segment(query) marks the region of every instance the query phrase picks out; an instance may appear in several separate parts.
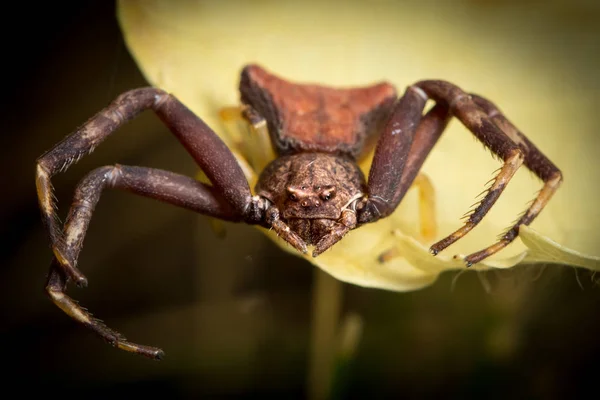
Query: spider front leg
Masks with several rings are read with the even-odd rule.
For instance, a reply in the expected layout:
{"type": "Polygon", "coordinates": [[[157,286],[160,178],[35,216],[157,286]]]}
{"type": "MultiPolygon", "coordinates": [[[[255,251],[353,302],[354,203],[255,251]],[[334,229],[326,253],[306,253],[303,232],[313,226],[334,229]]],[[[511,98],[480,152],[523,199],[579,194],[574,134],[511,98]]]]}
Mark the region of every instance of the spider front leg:
{"type": "MultiPolygon", "coordinates": [[[[103,190],[113,188],[127,191],[182,207],[200,213],[225,220],[238,221],[242,219],[242,215],[234,210],[213,187],[201,183],[191,178],[166,171],[149,168],[117,165],[98,168],[90,173],[78,184],[64,228],[64,241],[63,250],[70,263],[76,264],[93,212],[103,190]]],[[[118,348],[143,355],[150,358],[161,358],[163,350],[128,342],[123,336],[107,327],[99,320],[94,318],[65,293],[67,281],[65,273],[55,258],[46,286],[47,293],[56,305],[77,321],[87,326],[109,343],[118,348]]]]}
{"type": "Polygon", "coordinates": [[[450,116],[448,108],[444,103],[437,104],[423,117],[422,113],[428,96],[419,88],[414,86],[409,88],[397,104],[379,139],[368,178],[368,198],[358,211],[358,223],[374,222],[391,214],[401,201],[415,179],[427,156],[447,125],[450,116]]]}
{"type": "Polygon", "coordinates": [[[56,173],[65,171],[71,164],[90,152],[120,126],[133,118],[143,111],[149,109],[153,110],[179,140],[196,161],[212,183],[223,195],[225,199],[240,215],[246,210],[251,194],[248,184],[234,157],[226,146],[208,126],[174,97],[157,88],[142,88],[127,92],[120,96],[107,107],[89,120],[81,127],[39,158],[37,162],[36,183],[38,198],[43,220],[47,228],[54,254],[69,277],[80,286],[84,286],[88,283],[85,277],[64,253],[62,236],[55,208],[55,201],[50,180],[56,173]]]}
{"type": "Polygon", "coordinates": [[[51,242],[55,255],[48,278],[46,289],[53,302],[70,316],[91,329],[115,347],[152,358],[160,358],[163,354],[161,349],[135,344],[127,341],[118,333],[108,328],[64,293],[69,279],[73,279],[80,285],[88,282],[75,266],[94,209],[104,188],[117,188],[189,209],[210,216],[231,221],[244,221],[250,223],[262,223],[266,207],[263,200],[251,197],[251,192],[243,173],[233,155],[213,131],[175,98],[157,89],[145,88],[126,93],[39,159],[38,163],[36,184],[42,213],[49,230],[51,242]],[[71,163],[90,151],[120,125],[147,108],[152,108],[199,164],[214,186],[205,185],[190,178],[166,171],[140,167],[115,166],[96,169],[86,176],[77,187],[72,206],[63,229],[58,228],[49,178],[57,172],[65,170],[71,163]]]}
{"type": "Polygon", "coordinates": [[[56,305],[64,311],[68,315],[89,328],[113,346],[123,350],[142,355],[151,359],[160,360],[164,356],[164,352],[159,348],[137,344],[127,341],[123,335],[109,328],[101,321],[93,317],[87,310],[82,307],[74,300],[65,294],[68,278],[56,259],[54,259],[47,279],[46,290],[48,294],[56,305]]]}

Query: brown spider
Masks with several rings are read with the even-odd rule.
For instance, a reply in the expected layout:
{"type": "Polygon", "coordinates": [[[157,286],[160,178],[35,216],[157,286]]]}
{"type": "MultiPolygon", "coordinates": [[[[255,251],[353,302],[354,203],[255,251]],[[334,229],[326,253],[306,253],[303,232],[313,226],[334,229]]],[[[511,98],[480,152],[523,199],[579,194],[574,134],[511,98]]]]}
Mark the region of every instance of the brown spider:
{"type": "Polygon", "coordinates": [[[305,254],[309,245],[315,246],[312,255],[316,257],[339,241],[350,230],[388,216],[396,209],[453,114],[485,145],[505,162],[490,188],[461,228],[430,247],[434,255],[462,237],[478,224],[498,198],[517,169],[523,164],[544,181],[544,186],[527,210],[497,243],[466,257],[467,266],[480,261],[508,245],[518,234],[519,226],[530,224],[547,203],[562,181],[562,174],[489,100],[464,92],[452,83],[436,80],[421,81],[409,86],[400,100],[393,85],[382,83],[364,88],[336,89],[322,86],[290,83],[273,75],[254,64],[243,69],[239,86],[244,116],[256,130],[267,129],[278,157],[262,171],[253,196],[243,172],[229,149],[207,125],[173,96],[159,89],[149,87],[128,91],[39,158],[37,164],[36,187],[43,219],[48,230],[54,256],[45,288],[53,302],[74,319],[87,326],[115,347],[156,359],[163,357],[162,349],[132,343],[94,318],[65,293],[69,278],[81,287],[88,283],[76,264],[93,211],[104,188],[116,188],[176,205],[216,218],[271,228],[284,240],[305,254]],[[152,109],[186,148],[212,183],[207,185],[189,177],[158,169],[119,165],[101,167],[89,173],[77,186],[70,211],[62,230],[57,219],[50,178],[90,152],[116,129],[146,109],[152,109]],[[376,149],[367,181],[356,163],[357,158],[372,148],[376,141],[376,149]],[[437,104],[423,116],[427,99],[433,99],[437,104]]]}

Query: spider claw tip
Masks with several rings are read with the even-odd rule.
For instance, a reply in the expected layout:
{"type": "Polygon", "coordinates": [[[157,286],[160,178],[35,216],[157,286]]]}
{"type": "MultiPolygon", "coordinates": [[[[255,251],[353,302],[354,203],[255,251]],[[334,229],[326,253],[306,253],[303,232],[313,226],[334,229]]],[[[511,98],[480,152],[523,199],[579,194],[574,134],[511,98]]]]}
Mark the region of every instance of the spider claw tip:
{"type": "Polygon", "coordinates": [[[160,361],[164,358],[165,354],[164,351],[159,349],[154,354],[154,360],[160,361]]]}
{"type": "Polygon", "coordinates": [[[75,280],[75,284],[80,288],[86,288],[88,285],[88,281],[86,277],[82,276],[80,276],[75,280]]]}

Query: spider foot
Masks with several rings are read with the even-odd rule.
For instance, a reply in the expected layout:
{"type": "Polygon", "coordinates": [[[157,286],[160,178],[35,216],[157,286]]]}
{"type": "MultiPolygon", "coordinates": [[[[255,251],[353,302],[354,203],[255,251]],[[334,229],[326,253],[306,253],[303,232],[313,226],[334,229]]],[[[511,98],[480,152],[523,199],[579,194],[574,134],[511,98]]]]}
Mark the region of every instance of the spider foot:
{"type": "Polygon", "coordinates": [[[429,250],[432,255],[436,256],[440,252],[461,238],[473,228],[474,224],[467,223],[462,227],[446,237],[435,243],[431,246],[429,250]]]}
{"type": "Polygon", "coordinates": [[[126,341],[118,341],[114,343],[113,342],[113,346],[126,351],[144,356],[144,357],[158,361],[163,359],[165,355],[164,351],[159,348],[149,346],[141,345],[126,341]]]}
{"type": "Polygon", "coordinates": [[[460,261],[464,262],[464,263],[467,269],[473,265],[473,262],[469,261],[464,255],[462,255],[457,254],[452,257],[454,259],[452,260],[460,261]]]}
{"type": "Polygon", "coordinates": [[[465,258],[465,262],[468,267],[479,262],[492,255],[504,248],[512,241],[512,239],[504,238],[498,242],[484,249],[469,255],[465,258]]]}
{"type": "Polygon", "coordinates": [[[65,272],[75,283],[79,287],[88,287],[88,282],[87,278],[83,275],[79,269],[75,267],[63,253],[61,249],[57,246],[53,246],[52,248],[54,255],[59,263],[63,268],[65,272]]]}

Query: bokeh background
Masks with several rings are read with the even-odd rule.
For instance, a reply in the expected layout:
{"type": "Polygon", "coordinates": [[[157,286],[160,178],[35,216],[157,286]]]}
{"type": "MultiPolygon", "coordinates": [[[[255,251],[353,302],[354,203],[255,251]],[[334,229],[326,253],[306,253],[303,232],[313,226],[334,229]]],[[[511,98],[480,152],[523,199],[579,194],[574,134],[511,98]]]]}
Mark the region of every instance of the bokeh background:
{"type": "MultiPolygon", "coordinates": [[[[23,16],[22,32],[3,24],[5,94],[2,99],[1,168],[3,181],[0,212],[4,261],[0,271],[2,314],[0,332],[8,373],[3,374],[4,383],[22,390],[53,390],[67,397],[97,397],[154,394],[171,398],[279,395],[286,398],[305,398],[310,392],[306,385],[311,352],[312,296],[317,270],[306,262],[284,252],[250,226],[226,224],[227,237],[217,238],[204,218],[156,202],[116,192],[105,192],[95,214],[79,264],[91,283],[87,290],[72,288],[70,293],[100,318],[135,342],[163,347],[168,356],[160,364],[114,350],[65,316],[46,298],[42,290],[51,254],[39,219],[34,184],[34,159],[123,91],[146,84],[123,43],[111,1],[83,1],[76,5],[56,4],[23,5],[15,15],[23,16]]],[[[332,283],[331,302],[340,302],[341,315],[358,315],[363,329],[352,360],[338,370],[333,395],[341,398],[368,395],[375,398],[470,397],[566,398],[594,390],[598,369],[600,292],[591,273],[566,267],[521,266],[511,271],[479,273],[446,273],[430,288],[401,294],[332,283]]],[[[489,47],[502,48],[508,40],[521,40],[524,47],[554,49],[551,59],[561,59],[564,77],[580,76],[586,86],[599,89],[600,9],[594,1],[560,2],[486,1],[459,1],[466,19],[480,21],[480,29],[491,29],[498,37],[489,47]]],[[[192,175],[197,171],[193,163],[153,115],[145,113],[54,182],[63,215],[77,180],[94,167],[116,162],[165,168],[192,175]]],[[[592,112],[589,121],[600,121],[592,112]]]]}

